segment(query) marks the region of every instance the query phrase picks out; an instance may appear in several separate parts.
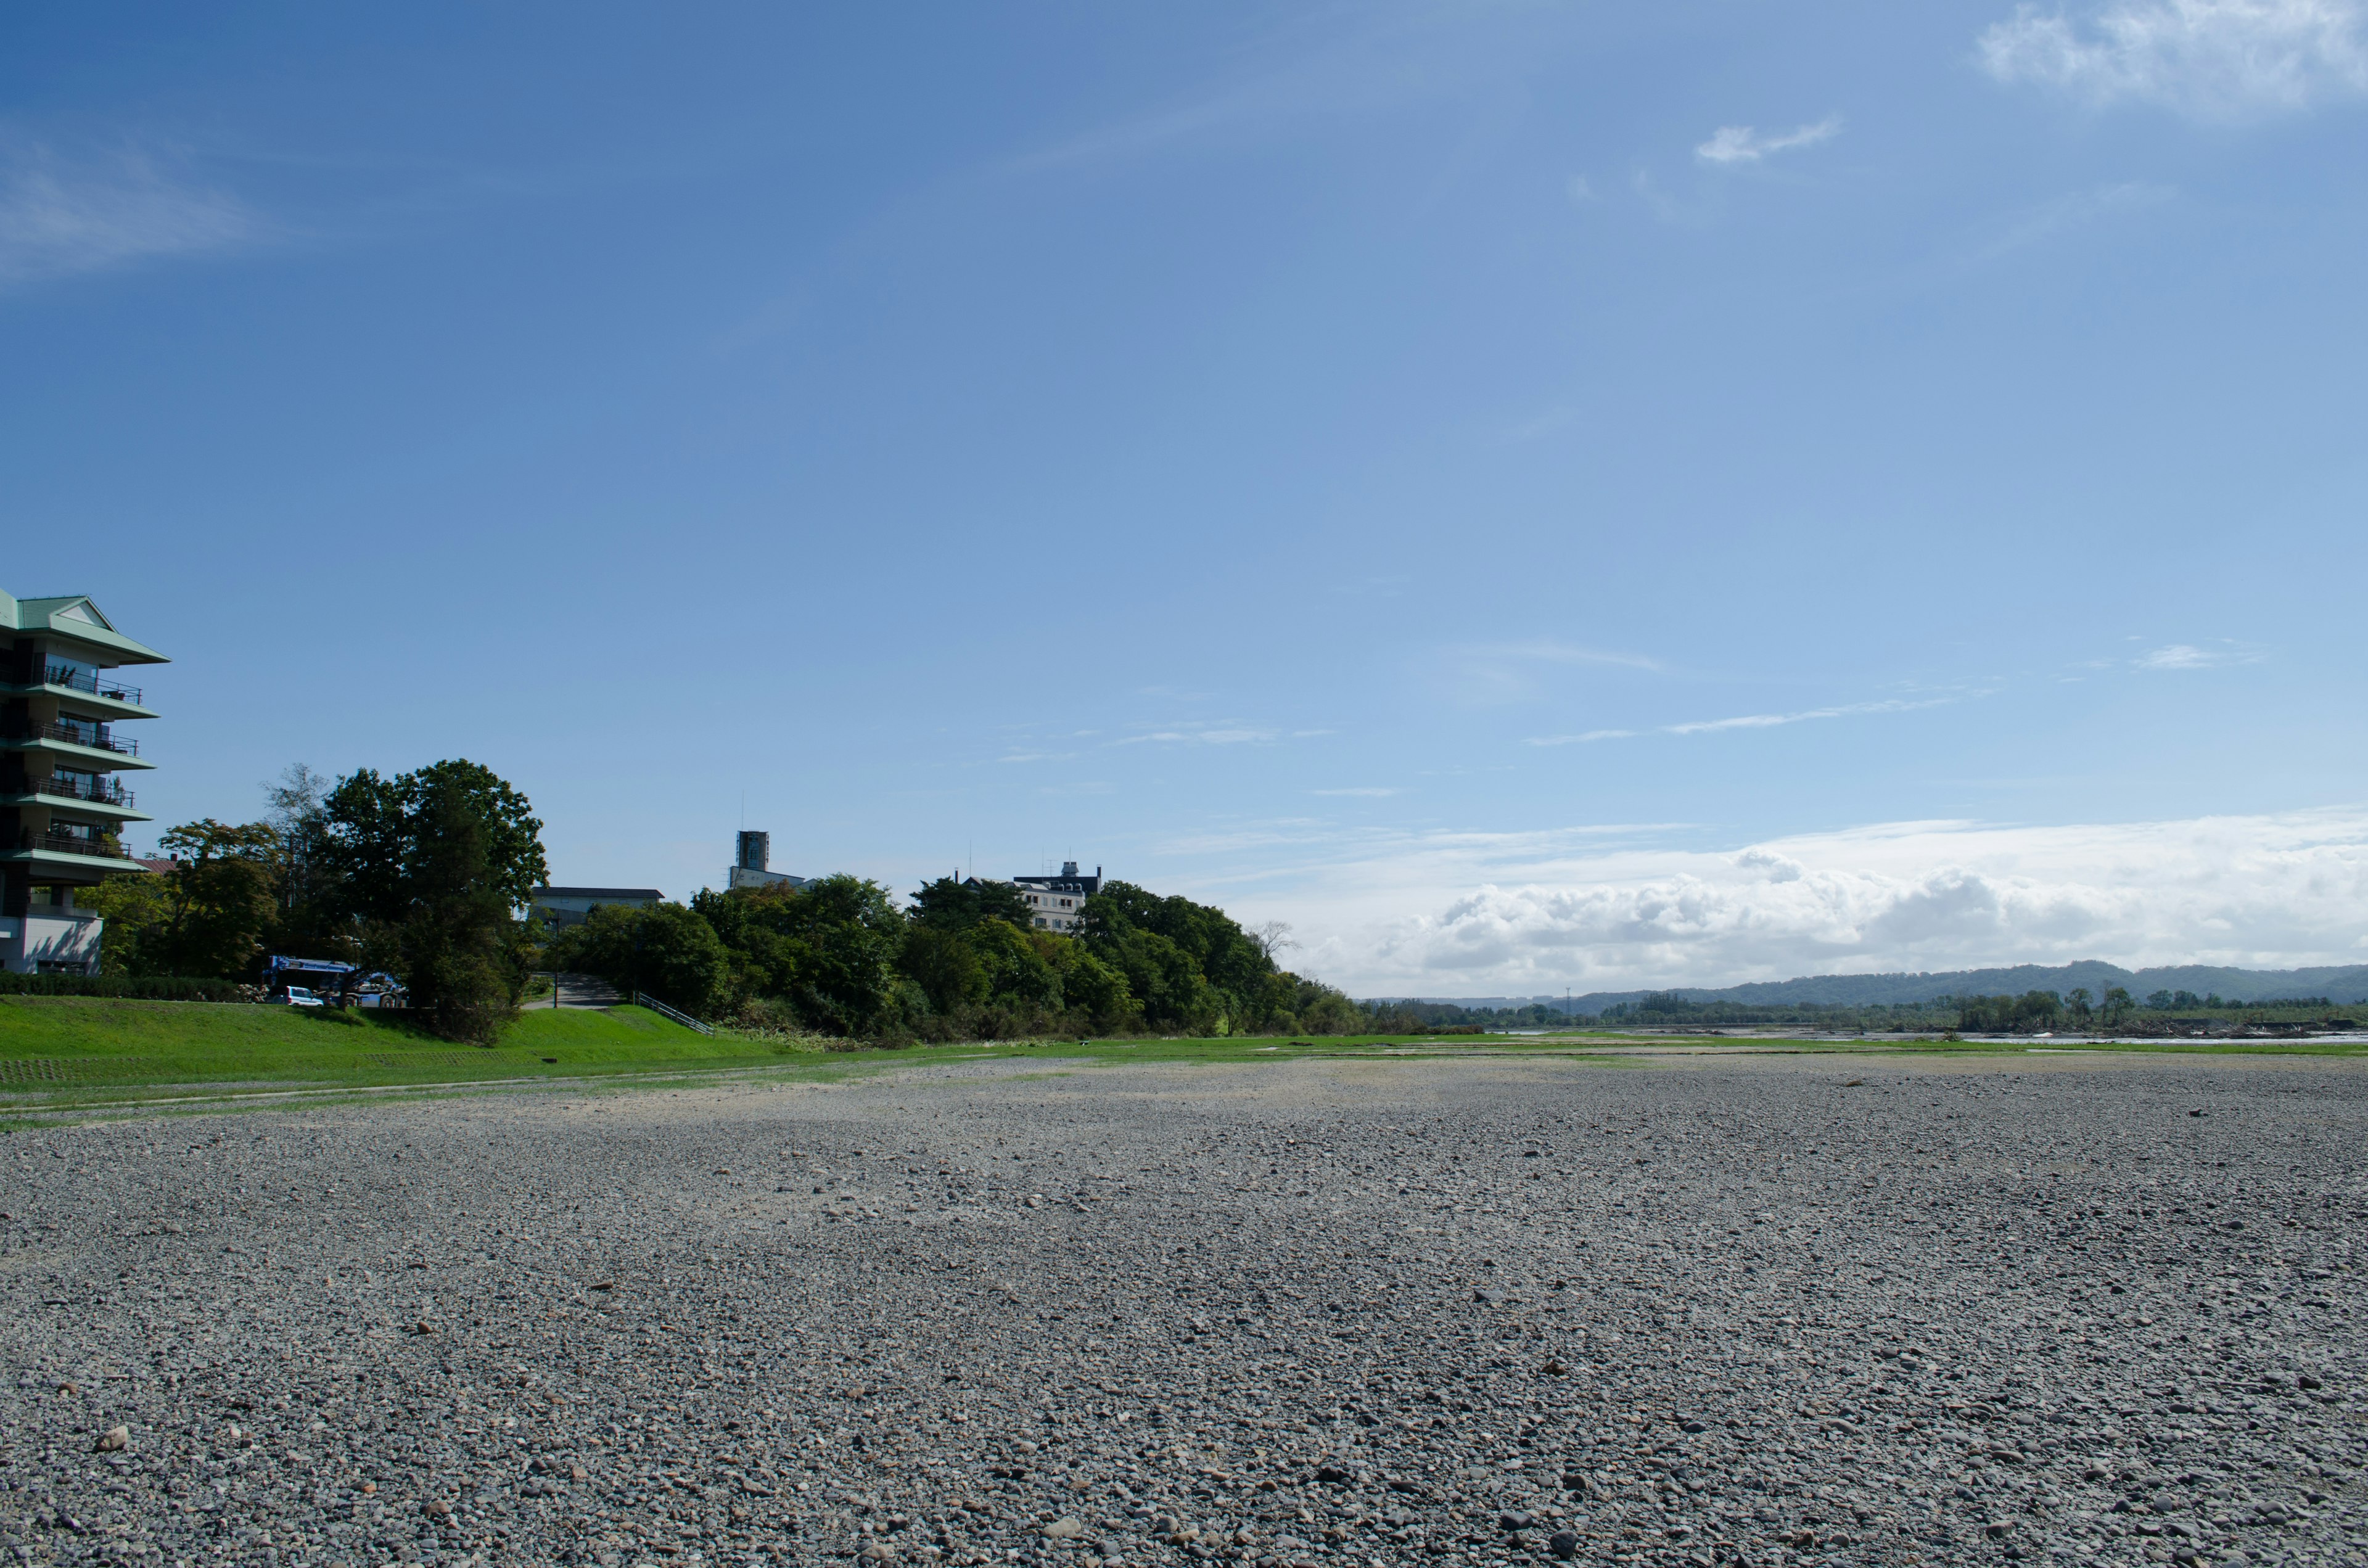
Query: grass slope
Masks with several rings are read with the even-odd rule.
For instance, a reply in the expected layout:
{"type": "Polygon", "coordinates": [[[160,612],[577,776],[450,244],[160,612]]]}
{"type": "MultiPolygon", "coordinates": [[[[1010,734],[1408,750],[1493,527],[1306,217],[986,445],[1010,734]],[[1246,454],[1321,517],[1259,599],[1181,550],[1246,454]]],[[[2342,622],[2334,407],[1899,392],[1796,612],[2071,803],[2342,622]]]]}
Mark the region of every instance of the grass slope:
{"type": "Polygon", "coordinates": [[[0,997],[0,1092],[60,1085],[244,1082],[367,1085],[641,1070],[677,1065],[732,1065],[779,1059],[771,1050],[746,1040],[710,1039],[638,1007],[528,1012],[506,1030],[497,1048],[473,1048],[435,1040],[402,1014],[95,998],[0,997]]]}
{"type": "MultiPolygon", "coordinates": [[[[984,1043],[826,1053],[734,1035],[703,1036],[640,1007],[525,1011],[493,1049],[459,1046],[427,1036],[404,1014],[111,999],[0,996],[0,1100],[23,1108],[148,1098],[185,1089],[203,1094],[302,1088],[330,1090],[772,1068],[823,1078],[916,1064],[1029,1057],[1072,1063],[1174,1062],[1250,1064],[1306,1058],[1575,1056],[1610,1065],[1634,1065],[1658,1052],[1735,1050],[1831,1054],[2019,1054],[2034,1048],[2007,1043],[1877,1038],[1862,1041],[1708,1040],[1638,1037],[1597,1030],[1561,1036],[1148,1039],[984,1043]]],[[[2357,1044],[2117,1041],[2072,1050],[2195,1053],[2361,1054],[2357,1044]]]]}

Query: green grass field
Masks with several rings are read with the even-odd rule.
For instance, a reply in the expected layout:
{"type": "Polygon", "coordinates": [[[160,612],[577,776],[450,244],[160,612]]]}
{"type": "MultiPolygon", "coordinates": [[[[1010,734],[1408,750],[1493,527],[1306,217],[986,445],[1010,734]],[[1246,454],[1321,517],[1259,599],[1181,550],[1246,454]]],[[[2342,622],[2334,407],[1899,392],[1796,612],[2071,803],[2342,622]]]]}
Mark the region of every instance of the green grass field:
{"type": "Polygon", "coordinates": [[[1847,1055],[1915,1053],[2008,1056],[2074,1051],[2346,1056],[2368,1053],[2357,1043],[2122,1041],[2076,1047],[1888,1038],[1822,1040],[1649,1037],[1592,1031],[1550,1036],[1148,1039],[984,1043],[829,1052],[728,1033],[704,1037],[642,1008],[526,1010],[492,1049],[453,1045],[424,1034],[404,1015],[209,1004],[15,996],[0,998],[0,1108],[63,1110],[131,1102],[309,1092],[366,1091],[529,1081],[696,1075],[759,1068],[821,1078],[927,1062],[1029,1057],[1076,1064],[1172,1062],[1253,1063],[1311,1058],[1496,1058],[1552,1055],[1586,1057],[1605,1065],[1637,1065],[1655,1053],[1745,1049],[1847,1055]]]}
{"type": "Polygon", "coordinates": [[[596,1010],[528,1008],[492,1049],[456,1045],[427,1036],[403,1014],[88,998],[0,997],[0,1099],[81,1089],[178,1086],[365,1087],[630,1074],[701,1072],[767,1066],[830,1074],[915,1062],[1023,1055],[1139,1061],[1258,1061],[1294,1056],[1411,1050],[1440,1053],[1570,1048],[1574,1043],[1463,1037],[1411,1044],[1405,1037],[1364,1037],[1315,1041],[1261,1039],[996,1042],[828,1052],[727,1032],[705,1037],[637,1006],[596,1010]]]}
{"type": "Polygon", "coordinates": [[[506,1030],[500,1046],[487,1049],[456,1045],[427,1036],[398,1013],[84,998],[0,997],[0,1094],[51,1084],[109,1085],[222,1083],[369,1085],[648,1069],[681,1064],[740,1064],[778,1059],[774,1051],[750,1041],[706,1038],[640,1008],[529,1012],[506,1030]]]}

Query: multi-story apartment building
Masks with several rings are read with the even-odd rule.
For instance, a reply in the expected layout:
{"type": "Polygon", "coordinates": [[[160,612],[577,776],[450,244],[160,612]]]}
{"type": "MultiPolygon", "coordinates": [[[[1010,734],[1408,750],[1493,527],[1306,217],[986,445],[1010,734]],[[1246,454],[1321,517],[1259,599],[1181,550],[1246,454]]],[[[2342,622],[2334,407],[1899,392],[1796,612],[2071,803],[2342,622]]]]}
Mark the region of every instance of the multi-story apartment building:
{"type": "Polygon", "coordinates": [[[1059,875],[1013,877],[1010,881],[1029,904],[1034,926],[1066,934],[1073,933],[1081,920],[1084,902],[1100,889],[1101,867],[1091,876],[1080,875],[1076,861],[1065,861],[1059,875]]]}
{"type": "Polygon", "coordinates": [[[75,907],[74,894],[114,874],[150,874],[119,845],[124,824],[147,820],[118,776],[153,767],[132,739],[116,734],[119,722],[154,717],[139,690],[104,673],[125,665],[167,662],[165,656],[119,633],[87,597],[17,599],[0,592],[0,967],[17,972],[97,973],[102,936],[100,918],[75,907]]]}

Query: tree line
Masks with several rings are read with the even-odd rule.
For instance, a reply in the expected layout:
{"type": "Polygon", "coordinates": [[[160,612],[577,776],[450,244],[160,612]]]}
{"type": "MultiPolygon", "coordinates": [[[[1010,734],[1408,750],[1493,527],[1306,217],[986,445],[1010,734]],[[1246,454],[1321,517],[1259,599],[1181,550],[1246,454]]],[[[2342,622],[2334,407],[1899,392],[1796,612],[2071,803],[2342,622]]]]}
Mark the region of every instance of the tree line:
{"type": "Polygon", "coordinates": [[[1545,1002],[1493,1008],[1442,1002],[1372,1002],[1365,1005],[1377,1030],[1399,1033],[1461,1026],[1497,1029],[1544,1029],[1595,1027],[1715,1028],[1786,1025],[1832,1031],[1904,1032],[1951,1029],[1986,1033],[2039,1033],[2061,1028],[2144,1029],[2161,1027],[2164,1015],[2207,1013],[2247,1016],[2258,1022],[2341,1021],[2328,997],[2245,1000],[2163,989],[2136,999],[2125,987],[2112,986],[2098,995],[2086,989],[2029,991],[2021,995],[1941,995],[1913,1003],[1740,1003],[1726,999],[1699,1000],[1676,991],[1654,992],[1588,1013],[1545,1002]]]}
{"type": "Polygon", "coordinates": [[[791,886],[701,891],[686,905],[601,906],[552,938],[544,958],[552,969],[597,974],[623,988],[643,990],[698,1017],[728,1019],[750,1029],[798,1030],[890,1043],[1141,1033],[1211,1036],[1247,1032],[1347,1033],[1366,1027],[1365,1012],[1338,991],[1285,971],[1275,961],[1276,937],[1249,933],[1220,910],[1112,881],[1085,902],[1076,937],[1036,927],[1022,894],[1009,885],[942,877],[917,889],[901,911],[880,883],[842,874],[791,886]]]}
{"type": "Polygon", "coordinates": [[[904,909],[880,883],[842,874],[804,885],[700,892],[688,903],[603,907],[544,942],[522,912],[548,875],[540,824],[524,794],[477,763],[453,759],[388,778],[368,768],[333,780],[299,766],[268,789],[268,812],[255,823],[185,823],[162,835],[172,868],[158,876],[111,879],[87,903],[109,920],[102,960],[109,975],[254,980],[267,953],[343,961],[399,977],[421,1019],[444,1039],[491,1042],[542,970],[588,972],[708,1020],[880,1042],[1133,1033],[1356,1032],[1371,1026],[1367,1012],[1337,990],[1283,970],[1275,956],[1289,940],[1281,926],[1252,934],[1216,908],[1111,881],[1086,902],[1075,937],[1036,928],[1021,893],[1007,884],[943,878],[919,888],[904,909]]]}

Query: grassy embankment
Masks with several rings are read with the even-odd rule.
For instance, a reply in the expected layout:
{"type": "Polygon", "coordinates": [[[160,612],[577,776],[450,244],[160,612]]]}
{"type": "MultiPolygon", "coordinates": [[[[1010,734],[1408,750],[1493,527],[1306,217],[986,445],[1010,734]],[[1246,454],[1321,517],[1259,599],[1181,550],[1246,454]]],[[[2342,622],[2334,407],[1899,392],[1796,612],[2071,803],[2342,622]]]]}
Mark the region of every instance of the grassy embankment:
{"type": "Polygon", "coordinates": [[[823,1077],[900,1065],[1020,1056],[1078,1062],[1269,1062],[1310,1057],[1408,1056],[1437,1058],[1583,1054],[1634,1061],[1641,1051],[1775,1050],[1828,1054],[2019,1054],[2032,1049],[2192,1053],[2368,1054],[2361,1045],[2263,1041],[2178,1044],[2134,1040],[2055,1049],[1989,1041],[1899,1040],[1749,1040],[1645,1037],[1594,1030],[1553,1036],[1153,1039],[1008,1042],[827,1052],[729,1032],[705,1037],[639,1007],[590,1010],[528,1009],[493,1049],[458,1046],[428,1037],[401,1013],[342,1013],[250,1006],[15,996],[0,998],[0,1104],[28,1106],[293,1089],[368,1089],[518,1080],[684,1074],[763,1067],[823,1077]]]}
{"type": "Polygon", "coordinates": [[[0,1094],[81,1085],[239,1084],[373,1085],[642,1070],[676,1065],[734,1065],[778,1059],[772,1051],[749,1040],[709,1039],[639,1008],[528,1012],[505,1031],[500,1046],[483,1050],[435,1040],[400,1013],[348,1012],[239,1005],[17,996],[0,998],[0,1094]]]}
{"type": "Polygon", "coordinates": [[[1408,1037],[1192,1040],[1145,1039],[983,1043],[839,1051],[724,1031],[705,1037],[637,1006],[597,1010],[527,1008],[492,1049],[457,1045],[427,1036],[404,1013],[348,1012],[237,1005],[16,996],[0,998],[0,1099],[86,1089],[189,1086],[226,1088],[367,1087],[632,1074],[676,1074],[768,1066],[830,1074],[900,1064],[1023,1055],[1133,1060],[1254,1061],[1314,1054],[1415,1049],[1457,1054],[1477,1049],[1569,1049],[1574,1042],[1461,1037],[1410,1045],[1408,1037]]]}

